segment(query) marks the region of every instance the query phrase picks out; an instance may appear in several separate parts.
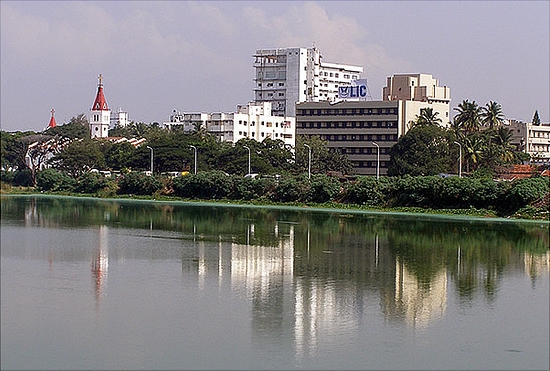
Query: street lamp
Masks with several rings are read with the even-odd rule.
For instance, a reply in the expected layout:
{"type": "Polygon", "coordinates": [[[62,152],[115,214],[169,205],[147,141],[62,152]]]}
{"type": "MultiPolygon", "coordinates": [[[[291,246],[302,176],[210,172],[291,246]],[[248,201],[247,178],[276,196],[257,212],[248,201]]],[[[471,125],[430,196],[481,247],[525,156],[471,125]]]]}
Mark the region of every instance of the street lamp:
{"type": "Polygon", "coordinates": [[[191,145],[189,147],[193,149],[194,149],[194,174],[197,174],[197,148],[195,146],[191,145]]]}
{"type": "Polygon", "coordinates": [[[459,146],[459,165],[458,174],[459,178],[461,177],[462,159],[462,147],[460,143],[456,141],[453,142],[459,146]]]}
{"type": "Polygon", "coordinates": [[[242,146],[248,150],[248,174],[251,174],[251,151],[249,147],[247,146],[242,146]]]}
{"type": "Polygon", "coordinates": [[[310,180],[311,176],[311,149],[310,145],[306,144],[303,145],[308,148],[308,177],[310,180]]]}
{"type": "Polygon", "coordinates": [[[379,179],[379,175],[380,161],[380,148],[378,144],[374,142],[371,143],[377,147],[377,162],[376,175],[377,179],[379,179]]]}
{"type": "Polygon", "coordinates": [[[147,146],[148,150],[149,148],[151,152],[150,161],[150,167],[151,177],[153,174],[153,148],[149,146],[147,146]]]}

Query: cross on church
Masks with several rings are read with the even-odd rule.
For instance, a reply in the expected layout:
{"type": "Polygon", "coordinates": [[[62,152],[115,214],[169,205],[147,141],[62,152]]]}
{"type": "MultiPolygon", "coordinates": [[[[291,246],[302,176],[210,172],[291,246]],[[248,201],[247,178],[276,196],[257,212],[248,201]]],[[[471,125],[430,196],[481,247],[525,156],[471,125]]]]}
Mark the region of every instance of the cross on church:
{"type": "Polygon", "coordinates": [[[99,74],[99,85],[102,86],[102,78],[103,80],[102,74],[99,74]]]}
{"type": "Polygon", "coordinates": [[[54,114],[55,110],[53,109],[51,110],[52,116],[53,118],[54,114]]]}

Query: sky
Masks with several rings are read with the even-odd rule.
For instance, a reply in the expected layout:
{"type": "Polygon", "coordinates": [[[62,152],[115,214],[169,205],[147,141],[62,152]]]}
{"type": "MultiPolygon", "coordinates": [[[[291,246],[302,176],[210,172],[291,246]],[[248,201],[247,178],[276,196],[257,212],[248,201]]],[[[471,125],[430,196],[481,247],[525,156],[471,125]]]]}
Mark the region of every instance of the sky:
{"type": "Polygon", "coordinates": [[[218,1],[15,1],[1,0],[0,4],[1,18],[1,83],[0,126],[3,131],[41,131],[48,125],[53,108],[58,126],[83,113],[88,116],[96,95],[99,73],[103,76],[104,93],[110,109],[127,111],[131,121],[148,123],[168,121],[173,109],[183,112],[235,112],[236,106],[253,100],[253,55],[257,49],[317,46],[325,62],[363,66],[372,100],[381,100],[387,77],[400,73],[426,73],[439,80],[439,86],[450,86],[452,117],[456,114],[455,108],[464,100],[474,101],[483,107],[491,101],[499,103],[506,118],[531,122],[536,109],[542,122],[550,122],[550,28],[550,1],[218,1]]]}

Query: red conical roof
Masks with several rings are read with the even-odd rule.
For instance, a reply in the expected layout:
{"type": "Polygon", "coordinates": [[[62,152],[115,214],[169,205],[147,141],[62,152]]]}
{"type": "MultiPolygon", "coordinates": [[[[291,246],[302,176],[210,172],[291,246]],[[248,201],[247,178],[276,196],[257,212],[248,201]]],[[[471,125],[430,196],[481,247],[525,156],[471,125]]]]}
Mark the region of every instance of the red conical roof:
{"type": "Polygon", "coordinates": [[[98,90],[94,103],[92,107],[92,110],[109,110],[108,107],[106,100],[103,93],[102,76],[100,73],[99,77],[99,81],[98,90]]]}
{"type": "Polygon", "coordinates": [[[48,128],[52,128],[56,127],[56,121],[54,117],[54,113],[55,111],[53,108],[51,111],[52,115],[48,125],[48,128]]]}

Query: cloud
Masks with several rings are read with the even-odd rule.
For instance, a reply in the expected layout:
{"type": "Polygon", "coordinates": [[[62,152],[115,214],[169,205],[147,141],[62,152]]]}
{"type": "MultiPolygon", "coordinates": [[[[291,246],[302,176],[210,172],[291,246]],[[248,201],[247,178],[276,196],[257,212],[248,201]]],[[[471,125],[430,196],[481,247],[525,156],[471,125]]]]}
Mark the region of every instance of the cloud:
{"type": "Polygon", "coordinates": [[[377,82],[376,90],[382,87],[385,82],[385,78],[397,72],[409,72],[413,69],[411,64],[402,58],[389,55],[384,46],[379,44],[368,42],[369,32],[356,18],[336,14],[329,14],[322,3],[304,2],[291,5],[281,14],[269,15],[261,8],[249,6],[243,12],[243,16],[250,26],[262,28],[263,40],[273,40],[268,43],[260,41],[261,48],[280,47],[310,47],[314,44],[318,47],[326,62],[357,65],[364,67],[364,76],[377,82]]]}

